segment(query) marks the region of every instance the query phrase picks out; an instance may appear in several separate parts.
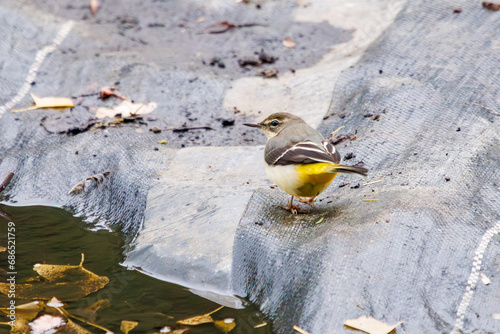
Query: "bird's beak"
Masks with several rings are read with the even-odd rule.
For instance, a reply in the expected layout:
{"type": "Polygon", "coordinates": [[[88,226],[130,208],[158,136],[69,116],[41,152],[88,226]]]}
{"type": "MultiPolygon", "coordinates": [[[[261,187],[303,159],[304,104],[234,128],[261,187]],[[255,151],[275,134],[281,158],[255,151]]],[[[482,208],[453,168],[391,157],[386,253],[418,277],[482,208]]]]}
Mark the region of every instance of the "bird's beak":
{"type": "Polygon", "coordinates": [[[243,125],[251,127],[261,128],[263,126],[259,123],[243,123],[243,125]]]}

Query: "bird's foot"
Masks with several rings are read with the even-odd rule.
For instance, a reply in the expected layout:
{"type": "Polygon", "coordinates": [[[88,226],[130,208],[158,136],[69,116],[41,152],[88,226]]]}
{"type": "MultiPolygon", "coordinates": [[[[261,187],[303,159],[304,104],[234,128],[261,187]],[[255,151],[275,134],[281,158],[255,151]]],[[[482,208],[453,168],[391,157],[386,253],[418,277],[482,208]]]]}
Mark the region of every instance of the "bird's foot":
{"type": "Polygon", "coordinates": [[[284,206],[286,205],[281,205],[281,207],[285,210],[289,211],[293,214],[304,213],[308,213],[309,211],[301,209],[297,206],[293,205],[289,206],[291,205],[284,206]]]}
{"type": "Polygon", "coordinates": [[[313,206],[313,205],[316,200],[316,196],[314,197],[312,197],[307,199],[303,199],[299,197],[298,198],[300,202],[301,200],[301,202],[309,204],[312,208],[313,206]]]}

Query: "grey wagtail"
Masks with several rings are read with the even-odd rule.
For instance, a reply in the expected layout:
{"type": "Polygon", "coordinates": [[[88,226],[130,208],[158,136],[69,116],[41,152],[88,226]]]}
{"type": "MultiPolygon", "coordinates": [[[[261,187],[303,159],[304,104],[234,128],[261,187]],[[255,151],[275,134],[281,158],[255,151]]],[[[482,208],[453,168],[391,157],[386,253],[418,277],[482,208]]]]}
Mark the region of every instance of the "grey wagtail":
{"type": "Polygon", "coordinates": [[[303,202],[309,203],[312,207],[316,197],[328,187],[338,173],[358,174],[363,176],[367,175],[368,169],[361,167],[347,166],[339,164],[341,160],[340,154],[330,142],[326,141],[320,133],[303,121],[300,117],[287,113],[280,112],[272,114],[260,123],[244,123],[244,125],[258,128],[264,132],[267,137],[264,154],[267,174],[271,180],[283,190],[292,196],[289,206],[284,208],[297,214],[297,207],[292,205],[294,197],[298,197],[303,202]],[[300,198],[308,196],[309,200],[304,200],[300,198]]]}

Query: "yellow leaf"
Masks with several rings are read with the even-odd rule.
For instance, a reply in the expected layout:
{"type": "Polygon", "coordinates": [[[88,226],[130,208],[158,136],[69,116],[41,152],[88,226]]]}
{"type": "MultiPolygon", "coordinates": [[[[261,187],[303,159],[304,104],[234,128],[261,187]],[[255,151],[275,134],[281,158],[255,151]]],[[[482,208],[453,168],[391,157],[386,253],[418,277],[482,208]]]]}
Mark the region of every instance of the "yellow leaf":
{"type": "Polygon", "coordinates": [[[218,311],[224,307],[222,306],[215,310],[210,312],[209,313],[193,317],[182,320],[177,321],[178,324],[187,325],[197,325],[205,323],[213,323],[214,321],[212,317],[210,315],[218,311]]]}
{"type": "MultiPolygon", "coordinates": [[[[35,302],[32,302],[16,306],[15,308],[16,316],[19,317],[23,317],[31,321],[31,320],[35,318],[38,313],[43,309],[43,303],[42,303],[38,301],[33,301],[35,302]]],[[[1,311],[6,314],[10,314],[10,310],[6,308],[0,308],[0,312],[1,311]]]]}
{"type": "Polygon", "coordinates": [[[236,325],[234,319],[227,318],[229,319],[214,321],[215,326],[227,333],[234,329],[236,325]]]}
{"type": "Polygon", "coordinates": [[[353,328],[363,331],[369,334],[387,334],[394,330],[398,326],[404,321],[401,321],[393,325],[389,325],[378,320],[372,317],[362,316],[356,319],[349,319],[344,322],[344,325],[353,328]]]}
{"type": "Polygon", "coordinates": [[[135,328],[139,323],[135,321],[122,320],[121,324],[120,329],[124,334],[128,334],[128,332],[135,328]]]}
{"type": "Polygon", "coordinates": [[[36,109],[45,108],[59,108],[74,107],[74,103],[70,98],[60,97],[44,97],[40,98],[31,93],[31,95],[36,105],[31,107],[16,110],[12,110],[12,112],[19,112],[36,109]]]}
{"type": "MultiPolygon", "coordinates": [[[[66,301],[77,300],[91,293],[99,290],[109,283],[109,279],[104,276],[99,276],[87,270],[81,265],[72,266],[68,265],[35,264],[33,269],[46,280],[45,281],[22,284],[16,284],[16,296],[22,299],[37,299],[50,300],[55,294],[61,300],[66,301]]],[[[10,283],[0,283],[0,292],[8,295],[10,287],[10,283]]]]}

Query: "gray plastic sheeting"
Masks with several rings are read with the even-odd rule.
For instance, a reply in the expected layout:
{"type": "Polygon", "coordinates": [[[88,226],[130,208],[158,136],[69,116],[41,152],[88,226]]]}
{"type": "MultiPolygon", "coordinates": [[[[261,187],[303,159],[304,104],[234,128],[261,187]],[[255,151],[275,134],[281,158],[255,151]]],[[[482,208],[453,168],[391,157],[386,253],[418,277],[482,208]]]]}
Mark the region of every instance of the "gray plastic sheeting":
{"type": "Polygon", "coordinates": [[[165,280],[182,284],[224,304],[238,307],[232,294],[245,295],[273,319],[276,333],[291,333],[293,324],[314,333],[344,333],[343,320],[369,314],[388,323],[404,321],[397,333],[500,332],[500,323],[490,315],[498,312],[500,275],[497,257],[500,245],[500,139],[500,63],[499,48],[500,15],[471,2],[337,1],[315,1],[307,8],[293,3],[262,1],[259,8],[231,0],[151,2],[133,1],[106,1],[94,19],[86,6],[77,7],[69,0],[38,2],[4,0],[0,6],[0,55],[0,180],[12,170],[16,175],[1,199],[21,205],[39,203],[63,206],[92,221],[123,231],[131,246],[124,264],[165,280]],[[309,213],[293,216],[279,207],[289,199],[280,189],[270,189],[262,166],[263,135],[240,125],[278,111],[287,111],[304,117],[325,135],[343,125],[339,134],[356,133],[357,139],[337,145],[343,155],[354,153],[348,164],[362,162],[371,170],[368,179],[340,176],[309,213]],[[30,105],[29,91],[39,96],[81,96],[113,84],[137,102],[156,102],[159,108],[142,120],[124,126],[76,133],[92,121],[97,107],[117,105],[114,98],[102,101],[94,97],[78,97],[72,111],[40,110],[14,114],[9,110],[30,105]],[[254,56],[262,49],[279,59],[274,66],[280,71],[277,79],[264,79],[238,66],[237,59],[254,56]],[[109,169],[112,173],[101,188],[88,181],[86,193],[67,194],[78,181],[109,169]],[[206,34],[211,24],[222,21],[259,24],[218,34],[206,34]],[[149,127],[180,127],[184,122],[188,126],[210,126],[216,130],[151,133],[149,127]],[[293,50],[281,45],[286,36],[298,43],[293,50]],[[481,282],[480,273],[492,279],[488,287],[481,282]],[[226,67],[209,66],[215,56],[226,67]],[[167,146],[158,144],[161,138],[170,141],[167,146]],[[74,135],[56,134],[73,129],[74,135]]]}
{"type": "Polygon", "coordinates": [[[239,226],[235,243],[234,271],[237,276],[236,285],[275,319],[276,333],[291,333],[290,323],[314,333],[342,333],[351,331],[343,327],[344,320],[369,315],[391,324],[404,321],[396,333],[500,333],[500,322],[491,316],[499,310],[500,268],[498,262],[500,251],[500,65],[499,44],[500,14],[484,10],[477,2],[411,2],[399,15],[380,41],[369,48],[359,63],[340,77],[335,86],[329,117],[320,127],[324,134],[341,125],[357,134],[357,140],[339,145],[341,152],[355,154],[354,162],[361,161],[370,169],[369,178],[356,187],[358,180],[344,178],[351,184],[341,188],[331,187],[323,196],[324,200],[310,214],[294,216],[278,209],[285,200],[272,191],[264,190],[255,193],[239,226]],[[489,285],[482,284],[481,275],[486,275],[493,282],[489,285]],[[453,8],[462,8],[462,14],[453,14],[453,8]],[[369,186],[363,183],[376,180],[382,180],[369,186]]]}

